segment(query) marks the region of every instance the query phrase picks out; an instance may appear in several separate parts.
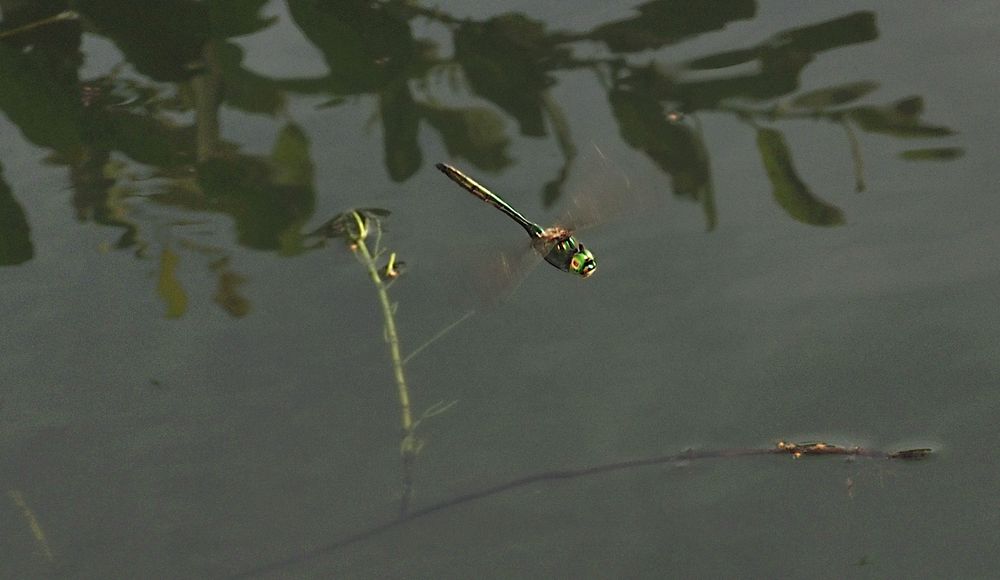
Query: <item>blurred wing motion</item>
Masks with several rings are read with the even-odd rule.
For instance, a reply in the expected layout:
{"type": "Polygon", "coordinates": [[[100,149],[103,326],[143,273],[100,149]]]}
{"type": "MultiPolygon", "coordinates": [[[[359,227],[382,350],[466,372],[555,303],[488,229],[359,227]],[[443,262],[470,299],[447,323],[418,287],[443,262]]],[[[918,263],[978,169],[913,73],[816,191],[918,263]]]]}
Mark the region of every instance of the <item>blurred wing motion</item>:
{"type": "Polygon", "coordinates": [[[569,192],[566,197],[566,209],[559,224],[575,232],[582,231],[612,221],[626,214],[640,211],[652,201],[643,198],[621,166],[612,161],[596,144],[591,144],[582,155],[575,157],[571,164],[571,170],[565,189],[569,192]]]}

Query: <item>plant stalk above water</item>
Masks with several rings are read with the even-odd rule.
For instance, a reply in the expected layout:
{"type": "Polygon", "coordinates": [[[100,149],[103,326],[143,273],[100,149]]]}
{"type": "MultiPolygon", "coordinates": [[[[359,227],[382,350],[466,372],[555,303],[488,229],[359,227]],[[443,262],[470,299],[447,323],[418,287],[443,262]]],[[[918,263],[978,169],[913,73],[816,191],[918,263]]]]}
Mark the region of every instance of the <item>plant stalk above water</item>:
{"type": "MultiPolygon", "coordinates": [[[[376,261],[380,255],[379,244],[381,235],[380,226],[376,223],[379,229],[374,246],[374,252],[368,248],[367,239],[370,232],[368,218],[354,210],[350,215],[354,226],[350,231],[351,248],[367,271],[378,295],[384,322],[385,339],[389,346],[390,354],[401,414],[401,423],[403,434],[400,451],[403,464],[403,487],[400,511],[402,515],[407,513],[412,493],[412,466],[421,445],[415,435],[415,423],[412,415],[410,395],[404,372],[404,361],[401,354],[399,337],[394,318],[394,306],[388,295],[388,285],[384,280],[376,261]]],[[[386,274],[393,277],[392,260],[386,274]]]]}

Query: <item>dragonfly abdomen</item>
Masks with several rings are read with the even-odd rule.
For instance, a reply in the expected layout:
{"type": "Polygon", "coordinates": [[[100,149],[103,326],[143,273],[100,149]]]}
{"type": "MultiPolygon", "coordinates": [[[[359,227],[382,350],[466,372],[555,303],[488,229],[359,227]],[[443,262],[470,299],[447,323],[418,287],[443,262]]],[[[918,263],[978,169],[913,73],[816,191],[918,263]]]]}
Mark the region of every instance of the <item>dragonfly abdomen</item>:
{"type": "Polygon", "coordinates": [[[436,167],[456,183],[478,198],[503,212],[519,224],[534,238],[539,238],[543,230],[539,225],[530,221],[499,197],[477,182],[453,166],[439,162],[436,167]]]}

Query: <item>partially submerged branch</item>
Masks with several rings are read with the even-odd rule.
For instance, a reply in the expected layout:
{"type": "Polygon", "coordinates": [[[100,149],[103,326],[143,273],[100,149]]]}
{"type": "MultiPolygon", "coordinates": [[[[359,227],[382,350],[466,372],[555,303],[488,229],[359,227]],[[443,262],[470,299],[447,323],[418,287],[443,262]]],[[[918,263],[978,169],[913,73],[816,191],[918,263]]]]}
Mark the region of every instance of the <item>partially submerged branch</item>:
{"type": "Polygon", "coordinates": [[[232,578],[247,578],[271,572],[314,559],[375,536],[411,521],[446,509],[489,497],[508,491],[541,482],[572,479],[648,466],[687,462],[696,460],[773,455],[791,455],[794,459],[817,456],[838,456],[910,461],[926,459],[933,451],[927,447],[890,452],[859,447],[842,447],[822,442],[796,443],[781,441],[773,447],[761,448],[737,448],[714,450],[689,450],[675,454],[640,458],[571,469],[545,471],[527,475],[486,488],[459,495],[402,515],[397,518],[344,538],[338,541],[316,547],[297,555],[236,574],[232,578]]]}

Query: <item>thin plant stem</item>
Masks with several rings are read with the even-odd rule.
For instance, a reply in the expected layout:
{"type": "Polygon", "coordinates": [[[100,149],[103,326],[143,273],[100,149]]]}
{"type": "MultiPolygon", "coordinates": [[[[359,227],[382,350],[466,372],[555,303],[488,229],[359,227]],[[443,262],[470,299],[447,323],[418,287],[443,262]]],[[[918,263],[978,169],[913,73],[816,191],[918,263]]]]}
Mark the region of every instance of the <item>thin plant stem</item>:
{"type": "Polygon", "coordinates": [[[415,436],[414,422],[411,409],[411,399],[403,368],[404,364],[401,354],[399,337],[394,318],[395,308],[389,298],[387,286],[380,274],[375,260],[366,243],[368,228],[364,217],[355,212],[352,216],[356,222],[357,232],[353,239],[353,248],[361,263],[366,269],[378,295],[384,321],[385,338],[389,348],[400,407],[403,436],[400,449],[403,465],[403,488],[400,512],[402,516],[407,513],[412,493],[412,469],[414,460],[419,448],[419,443],[415,436]]]}
{"type": "Polygon", "coordinates": [[[444,336],[476,312],[473,310],[469,310],[456,320],[444,328],[416,349],[408,355],[402,361],[403,365],[407,364],[421,352],[429,346],[444,336]]]}

